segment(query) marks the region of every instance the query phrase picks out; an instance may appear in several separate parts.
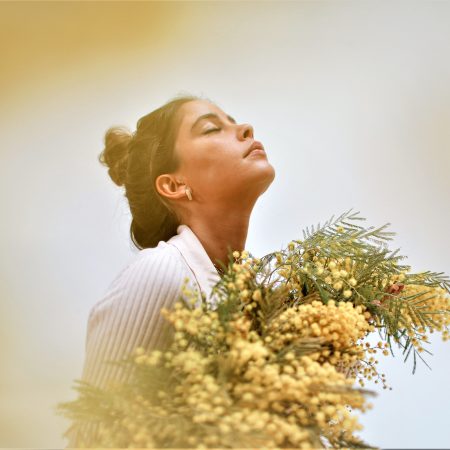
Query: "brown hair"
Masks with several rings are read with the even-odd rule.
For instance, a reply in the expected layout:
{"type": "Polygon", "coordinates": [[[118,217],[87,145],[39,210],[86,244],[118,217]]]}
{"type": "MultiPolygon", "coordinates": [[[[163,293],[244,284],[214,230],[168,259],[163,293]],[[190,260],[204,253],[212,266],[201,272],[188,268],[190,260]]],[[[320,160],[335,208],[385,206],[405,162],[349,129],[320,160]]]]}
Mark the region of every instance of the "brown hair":
{"type": "Polygon", "coordinates": [[[112,126],[105,132],[104,142],[105,146],[98,158],[101,163],[109,168],[108,172],[114,183],[120,186],[125,186],[125,195],[128,200],[132,217],[130,229],[130,237],[135,246],[139,249],[155,247],[161,239],[166,241],[176,234],[180,220],[176,213],[155,187],[155,181],[158,176],[165,173],[170,173],[178,169],[180,162],[174,151],[174,146],[180,119],[177,114],[181,106],[187,102],[202,98],[191,95],[178,95],[157,109],[139,119],[136,130],[133,134],[124,126],[112,126]]]}

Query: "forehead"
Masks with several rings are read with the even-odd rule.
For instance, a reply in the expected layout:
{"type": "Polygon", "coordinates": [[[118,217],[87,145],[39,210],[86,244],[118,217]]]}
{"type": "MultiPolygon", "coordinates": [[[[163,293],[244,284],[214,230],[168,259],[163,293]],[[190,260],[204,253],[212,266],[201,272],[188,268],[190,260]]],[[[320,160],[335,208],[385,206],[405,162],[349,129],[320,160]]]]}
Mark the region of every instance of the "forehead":
{"type": "Polygon", "coordinates": [[[223,110],[214,104],[206,100],[193,100],[186,103],[181,106],[180,111],[182,116],[181,121],[181,126],[188,126],[195,122],[196,119],[200,116],[211,112],[225,118],[226,114],[223,110]]]}

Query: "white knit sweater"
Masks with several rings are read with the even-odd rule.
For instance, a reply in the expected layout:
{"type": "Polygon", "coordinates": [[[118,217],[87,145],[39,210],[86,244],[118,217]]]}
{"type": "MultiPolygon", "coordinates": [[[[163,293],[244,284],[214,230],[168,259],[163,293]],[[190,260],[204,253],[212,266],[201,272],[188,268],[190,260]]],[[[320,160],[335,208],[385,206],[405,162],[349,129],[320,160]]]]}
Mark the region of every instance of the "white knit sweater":
{"type": "MultiPolygon", "coordinates": [[[[113,280],[103,297],[92,308],[90,312],[87,327],[84,365],[81,379],[103,389],[111,381],[126,381],[130,374],[125,372],[123,368],[106,363],[106,361],[118,360],[129,354],[138,346],[149,350],[159,348],[163,350],[168,343],[172,333],[170,328],[160,313],[162,307],[170,308],[178,299],[185,277],[190,279],[189,287],[198,292],[198,307],[202,291],[208,302],[214,304],[215,300],[211,293],[211,289],[221,278],[198,238],[187,225],[183,224],[177,228],[177,234],[167,241],[160,241],[156,247],[142,250],[135,257],[113,280]]],[[[68,447],[76,447],[82,444],[80,435],[70,434],[68,447]]],[[[90,427],[84,430],[88,439],[94,428],[90,427]]]]}

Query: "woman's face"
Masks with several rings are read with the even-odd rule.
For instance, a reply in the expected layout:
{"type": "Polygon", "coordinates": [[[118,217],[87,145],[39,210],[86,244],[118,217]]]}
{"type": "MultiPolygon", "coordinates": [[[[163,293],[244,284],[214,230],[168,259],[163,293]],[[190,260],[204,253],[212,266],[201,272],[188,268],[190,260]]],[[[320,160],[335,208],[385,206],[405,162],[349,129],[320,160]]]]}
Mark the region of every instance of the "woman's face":
{"type": "Polygon", "coordinates": [[[246,156],[250,147],[254,142],[254,130],[250,124],[238,124],[217,106],[205,100],[195,100],[183,104],[179,110],[180,118],[178,132],[175,144],[175,151],[181,160],[181,165],[176,174],[178,179],[182,177],[185,182],[192,190],[193,197],[202,202],[235,201],[254,201],[268,188],[275,176],[275,170],[268,160],[267,154],[254,154],[246,156]]]}

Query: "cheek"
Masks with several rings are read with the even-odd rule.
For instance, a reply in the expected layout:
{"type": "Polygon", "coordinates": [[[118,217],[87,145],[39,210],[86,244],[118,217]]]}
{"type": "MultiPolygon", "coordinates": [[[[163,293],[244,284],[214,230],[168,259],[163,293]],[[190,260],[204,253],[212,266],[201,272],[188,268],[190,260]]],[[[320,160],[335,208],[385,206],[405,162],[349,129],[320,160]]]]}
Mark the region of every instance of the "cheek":
{"type": "Polygon", "coordinates": [[[189,169],[190,176],[194,178],[197,182],[201,184],[204,182],[209,183],[220,180],[228,179],[233,176],[236,176],[243,169],[242,164],[242,160],[229,153],[221,152],[210,152],[210,154],[202,158],[198,158],[195,160],[190,160],[189,169]]]}

